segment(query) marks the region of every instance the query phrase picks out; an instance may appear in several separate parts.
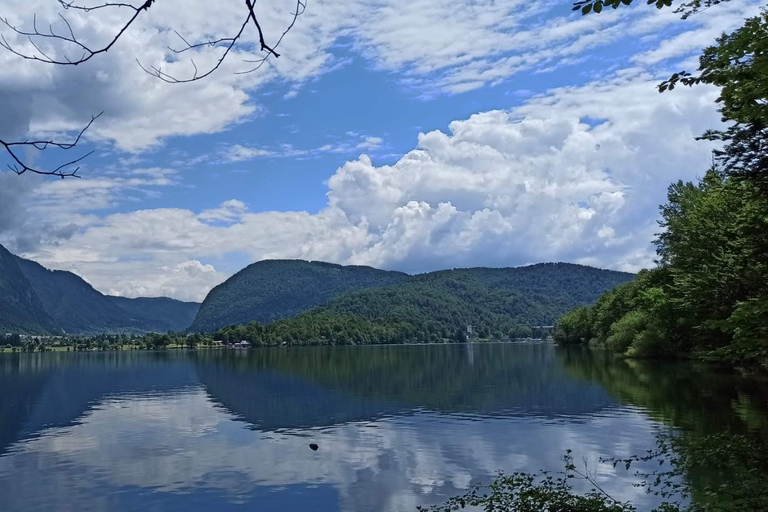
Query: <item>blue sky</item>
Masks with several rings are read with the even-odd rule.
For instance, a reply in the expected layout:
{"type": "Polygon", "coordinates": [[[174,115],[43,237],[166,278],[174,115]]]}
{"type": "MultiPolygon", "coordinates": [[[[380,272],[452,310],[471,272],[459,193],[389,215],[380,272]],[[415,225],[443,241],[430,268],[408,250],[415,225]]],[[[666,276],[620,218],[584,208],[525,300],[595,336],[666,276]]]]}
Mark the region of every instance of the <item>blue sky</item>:
{"type": "MultiPolygon", "coordinates": [[[[253,49],[246,44],[210,79],[190,85],[167,85],[141,72],[134,60],[156,64],[180,75],[190,71],[189,61],[172,58],[167,49],[175,29],[186,35],[226,34],[240,15],[240,3],[187,2],[181,14],[172,0],[163,1],[125,36],[114,51],[75,69],[54,68],[0,53],[0,137],[68,135],[101,110],[106,112],[90,130],[82,151],[95,150],[76,180],[56,180],[0,173],[0,244],[48,266],[76,271],[103,292],[124,295],[165,295],[200,301],[208,290],[247,264],[264,258],[304,258],[419,272],[457,266],[511,266],[546,261],[568,261],[633,271],[653,264],[652,241],[657,211],[670,181],[695,178],[705,171],[712,147],[693,138],[719,122],[713,103],[717,91],[704,87],[659,95],[653,86],[672,71],[695,68],[695,55],[720,32],[732,29],[758,10],[755,2],[735,0],[682,22],[673,12],[639,4],[587,18],[571,12],[569,3],[529,4],[520,1],[416,0],[312,2],[281,45],[283,57],[251,75],[236,75],[253,49]]],[[[0,9],[17,24],[56,16],[55,2],[11,0],[0,9]]],[[[89,41],[105,40],[121,19],[107,14],[95,23],[83,13],[66,13],[79,35],[89,41]]],[[[284,4],[264,2],[261,13],[268,34],[279,33],[288,21],[284,4]]],[[[48,152],[35,157],[43,167],[58,161],[63,155],[48,152]]],[[[215,49],[203,49],[194,59],[202,66],[216,56],[215,49]]]]}

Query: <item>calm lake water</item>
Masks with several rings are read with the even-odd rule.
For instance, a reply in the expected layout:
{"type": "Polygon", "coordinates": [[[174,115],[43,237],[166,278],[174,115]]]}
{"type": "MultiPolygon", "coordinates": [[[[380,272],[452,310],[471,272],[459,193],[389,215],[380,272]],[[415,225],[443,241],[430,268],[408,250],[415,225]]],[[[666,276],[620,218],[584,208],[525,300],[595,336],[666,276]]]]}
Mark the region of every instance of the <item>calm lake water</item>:
{"type": "Polygon", "coordinates": [[[639,454],[654,446],[656,433],[672,428],[691,433],[730,431],[764,435],[768,430],[768,386],[764,380],[740,378],[730,373],[688,363],[667,364],[620,361],[600,353],[564,350],[548,345],[500,344],[294,348],[233,351],[0,354],[0,511],[155,511],[410,511],[463,492],[473,482],[490,480],[497,471],[562,469],[560,458],[569,447],[579,461],[584,456],[606,489],[619,498],[650,504],[642,490],[632,487],[633,475],[598,461],[599,457],[639,454]],[[319,445],[317,452],[309,449],[311,441],[319,445]]]}

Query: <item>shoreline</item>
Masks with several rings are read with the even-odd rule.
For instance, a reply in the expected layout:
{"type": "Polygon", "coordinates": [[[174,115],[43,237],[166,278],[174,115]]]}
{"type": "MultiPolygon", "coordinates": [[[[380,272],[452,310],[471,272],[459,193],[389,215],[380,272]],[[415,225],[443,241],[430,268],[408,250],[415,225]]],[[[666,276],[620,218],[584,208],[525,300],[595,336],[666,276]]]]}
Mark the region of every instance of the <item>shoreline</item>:
{"type": "Polygon", "coordinates": [[[240,352],[268,348],[322,347],[386,347],[409,346],[475,345],[484,344],[544,344],[558,346],[552,341],[521,338],[519,339],[477,339],[465,342],[455,341],[433,342],[399,343],[345,344],[299,344],[277,345],[259,345],[248,347],[219,346],[213,347],[200,346],[193,348],[174,344],[164,348],[139,348],[134,345],[123,345],[119,347],[110,347],[105,349],[95,348],[76,350],[74,345],[65,345],[49,346],[43,351],[36,350],[32,351],[26,351],[5,347],[0,347],[0,354],[25,354],[57,352],[78,353],[138,351],[145,352],[186,351],[208,351],[212,350],[240,352]]]}

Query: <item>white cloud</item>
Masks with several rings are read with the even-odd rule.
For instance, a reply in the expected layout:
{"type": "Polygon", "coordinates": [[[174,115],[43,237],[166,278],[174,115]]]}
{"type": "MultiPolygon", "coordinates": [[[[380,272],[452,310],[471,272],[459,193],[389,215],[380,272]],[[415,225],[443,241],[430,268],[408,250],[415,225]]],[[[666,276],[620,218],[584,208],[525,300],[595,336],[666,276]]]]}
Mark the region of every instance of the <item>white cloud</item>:
{"type": "Polygon", "coordinates": [[[416,510],[416,506],[441,503],[449,496],[460,494],[473,483],[487,482],[499,471],[561,470],[564,450],[573,448],[575,457],[588,461],[591,469],[599,471],[600,484],[613,496],[645,505],[655,501],[634,485],[638,479],[630,472],[597,461],[607,453],[639,453],[653,443],[653,422],[638,412],[614,408],[568,423],[529,417],[525,420],[501,417],[480,422],[428,411],[328,426],[321,429],[282,428],[272,432],[247,423],[216,401],[219,396],[198,386],[154,397],[108,398],[97,402],[71,425],[51,428],[44,435],[32,436],[15,444],[12,451],[0,460],[0,474],[13,471],[14,478],[0,479],[0,487],[10,499],[9,507],[43,509],[50,504],[49,495],[33,491],[38,484],[58,491],[58,499],[82,510],[102,509],[99,490],[129,487],[135,493],[148,496],[149,501],[139,503],[156,503],[168,492],[181,502],[193,491],[214,494],[221,508],[247,503],[268,490],[275,493],[290,485],[327,486],[338,492],[338,509],[346,511],[375,510],[416,510]],[[62,466],[84,476],[73,486],[62,466]],[[320,452],[308,451],[308,436],[320,443],[320,452]],[[125,441],[141,438],[143,450],[125,441]],[[20,484],[10,493],[7,485],[20,484]]]}
{"type": "Polygon", "coordinates": [[[272,155],[272,152],[264,149],[246,147],[241,145],[236,144],[229,147],[225,150],[224,159],[228,162],[238,162],[250,160],[259,157],[272,155]]]}
{"type": "Polygon", "coordinates": [[[239,144],[225,145],[216,153],[194,157],[185,161],[180,159],[179,164],[186,165],[204,163],[230,163],[250,161],[261,158],[285,158],[302,159],[317,158],[325,154],[356,154],[361,150],[374,151],[382,147],[384,143],[383,139],[379,137],[358,134],[353,132],[347,132],[347,141],[329,143],[313,148],[298,148],[289,143],[284,143],[276,147],[265,147],[247,146],[239,144]]]}
{"type": "Polygon", "coordinates": [[[356,149],[365,149],[369,150],[373,149],[377,149],[382,146],[383,142],[383,138],[378,137],[367,136],[365,140],[359,143],[356,147],[356,149]]]}
{"type": "MultiPolygon", "coordinates": [[[[0,184],[11,183],[6,204],[0,207],[0,241],[47,265],[77,271],[101,290],[128,295],[163,294],[199,300],[232,269],[218,270],[210,264],[231,253],[246,254],[251,260],[282,257],[313,259],[419,271],[465,265],[517,265],[541,261],[564,260],[632,271],[651,264],[657,205],[664,201],[666,184],[678,178],[692,179],[706,171],[711,145],[693,139],[720,121],[713,104],[717,91],[706,86],[657,94],[658,64],[687,56],[694,46],[674,35],[635,58],[637,68],[625,69],[582,86],[556,89],[530,99],[517,109],[484,112],[451,123],[448,130],[420,134],[417,146],[392,165],[377,166],[365,154],[342,165],[328,181],[327,205],[321,212],[249,212],[249,197],[236,197],[214,209],[199,211],[165,208],[99,216],[98,210],[180,181],[174,170],[148,169],[84,179],[19,185],[0,174],[0,184]]],[[[179,0],[156,3],[158,8],[110,57],[74,72],[19,63],[0,51],[0,89],[16,91],[19,106],[9,109],[11,121],[0,120],[1,133],[12,133],[31,123],[34,130],[62,130],[77,124],[70,114],[109,104],[112,114],[93,134],[96,139],[114,141],[120,149],[135,150],[157,143],[167,135],[216,131],[257,112],[247,93],[277,77],[297,84],[324,71],[333,61],[330,48],[338,36],[352,37],[354,47],[384,69],[400,69],[413,86],[454,91],[499,81],[522,69],[543,69],[583,55],[585,50],[626,35],[648,38],[676,21],[673,13],[638,7],[598,16],[532,22],[544,6],[511,1],[473,3],[385,0],[372,6],[353,0],[314,4],[283,47],[286,56],[258,75],[231,75],[232,67],[222,70],[217,79],[175,88],[150,79],[127,64],[138,53],[147,61],[163,61],[161,26],[179,0]]],[[[321,153],[356,154],[383,146],[382,138],[350,132],[347,139],[312,148],[230,145],[207,159],[242,161],[263,157],[311,158],[321,153]]],[[[236,8],[209,17],[210,2],[195,3],[195,8],[181,9],[177,21],[182,33],[221,33],[236,16],[236,8]]],[[[756,8],[752,3],[734,0],[723,19],[711,10],[691,21],[687,35],[699,44],[756,8]]],[[[76,27],[98,36],[108,32],[109,24],[89,26],[82,22],[76,27]]],[[[264,4],[266,20],[278,27],[277,7],[264,4]]],[[[20,0],[10,0],[22,13],[20,0]]]]}
{"type": "MultiPolygon", "coordinates": [[[[401,72],[402,83],[420,89],[426,95],[463,92],[489,84],[496,84],[523,70],[544,70],[579,61],[593,48],[617,43],[622,37],[658,37],[662,30],[681,23],[673,12],[639,7],[585,17],[570,13],[567,5],[517,0],[447,0],[313,1],[281,45],[282,56],[255,73],[242,75],[248,53],[236,50],[212,78],[191,84],[169,85],[144,73],[135,62],[137,58],[146,66],[157,66],[173,76],[192,76],[192,59],[181,58],[166,47],[180,45],[174,30],[197,42],[196,36],[227,37],[242,22],[244,6],[237,2],[223,4],[201,0],[166,0],[154,4],[108,53],[76,67],[52,66],[24,60],[6,51],[0,52],[0,108],[5,114],[0,124],[0,134],[49,133],[80,129],[91,114],[106,111],[89,133],[91,140],[113,144],[120,150],[134,152],[157,146],[167,137],[218,132],[259,115],[258,97],[252,94],[265,84],[277,81],[290,84],[297,93],[301,84],[334,68],[343,58],[333,56],[338,38],[351,39],[351,47],[381,69],[401,72]]],[[[756,10],[756,2],[733,0],[724,10],[710,10],[685,21],[686,34],[670,40],[657,49],[637,58],[648,63],[674,57],[711,41],[712,35],[756,10]]],[[[68,9],[65,14],[80,38],[93,45],[109,39],[125,19],[126,10],[99,10],[85,13],[68,9]]],[[[40,26],[63,28],[54,3],[43,0],[5,0],[0,11],[12,23],[28,29],[35,12],[40,26]]],[[[267,36],[276,37],[291,20],[290,10],[284,2],[266,0],[258,5],[267,36]]],[[[203,47],[192,56],[200,70],[213,63],[220,49],[203,47]]],[[[18,49],[35,52],[26,40],[5,29],[1,31],[18,49]]],[[[49,55],[64,56],[63,48],[43,42],[49,55]]],[[[236,159],[257,156],[252,148],[231,155],[236,159]]],[[[242,39],[246,46],[256,42],[253,29],[242,39]]]]}
{"type": "Polygon", "coordinates": [[[241,201],[237,200],[229,200],[221,204],[219,208],[204,211],[198,215],[198,219],[207,222],[230,222],[238,220],[248,211],[247,205],[241,201]]]}
{"type": "MultiPolygon", "coordinates": [[[[710,144],[695,141],[695,134],[719,122],[713,102],[717,91],[706,86],[658,95],[653,78],[637,72],[618,74],[613,80],[550,91],[511,111],[490,111],[451,123],[449,133],[435,131],[419,135],[418,146],[392,165],[376,166],[367,155],[346,163],[328,180],[328,205],[320,212],[249,212],[241,198],[223,203],[219,208],[198,213],[183,209],[144,210],[92,219],[68,238],[27,254],[50,266],[77,270],[98,288],[129,295],[149,293],[199,299],[227,275],[205,266],[206,260],[237,252],[256,260],[266,258],[302,258],[420,271],[459,266],[507,266],[543,261],[565,260],[632,271],[652,264],[652,241],[658,204],[663,202],[667,183],[678,178],[692,179],[707,170],[710,144]],[[159,278],[160,274],[187,262],[200,262],[193,279],[159,278]]],[[[65,185],[47,184],[52,190],[65,185]]]]}
{"type": "MultiPolygon", "coordinates": [[[[111,283],[111,287],[106,290],[107,294],[131,297],[141,296],[146,297],[169,296],[188,301],[199,301],[215,286],[223,282],[226,276],[217,272],[213,265],[200,263],[197,259],[169,265],[165,265],[149,269],[144,265],[134,265],[137,272],[142,272],[144,278],[140,281],[136,280],[134,275],[130,272],[125,276],[114,277],[112,265],[101,265],[101,270],[111,283]]],[[[90,274],[94,276],[98,265],[92,265],[90,274]]],[[[124,269],[129,267],[133,264],[129,262],[121,265],[124,269]]]]}

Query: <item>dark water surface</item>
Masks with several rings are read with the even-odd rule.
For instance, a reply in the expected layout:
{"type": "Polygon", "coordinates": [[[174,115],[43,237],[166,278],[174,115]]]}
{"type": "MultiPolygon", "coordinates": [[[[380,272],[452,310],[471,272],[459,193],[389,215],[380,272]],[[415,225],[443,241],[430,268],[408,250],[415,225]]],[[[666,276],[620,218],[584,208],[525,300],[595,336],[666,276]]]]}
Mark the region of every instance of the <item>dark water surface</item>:
{"type": "Polygon", "coordinates": [[[633,475],[598,461],[601,456],[630,456],[654,447],[656,433],[672,428],[692,434],[723,431],[768,433],[768,386],[764,380],[747,378],[690,363],[664,364],[620,361],[600,353],[566,350],[547,345],[473,344],[465,345],[261,349],[244,351],[0,354],[0,511],[153,511],[411,511],[462,492],[474,481],[489,481],[497,471],[560,469],[563,452],[570,447],[577,459],[586,458],[603,486],[616,497],[650,505],[642,490],[632,487],[633,475]],[[320,446],[316,452],[307,447],[312,441],[320,446]]]}

